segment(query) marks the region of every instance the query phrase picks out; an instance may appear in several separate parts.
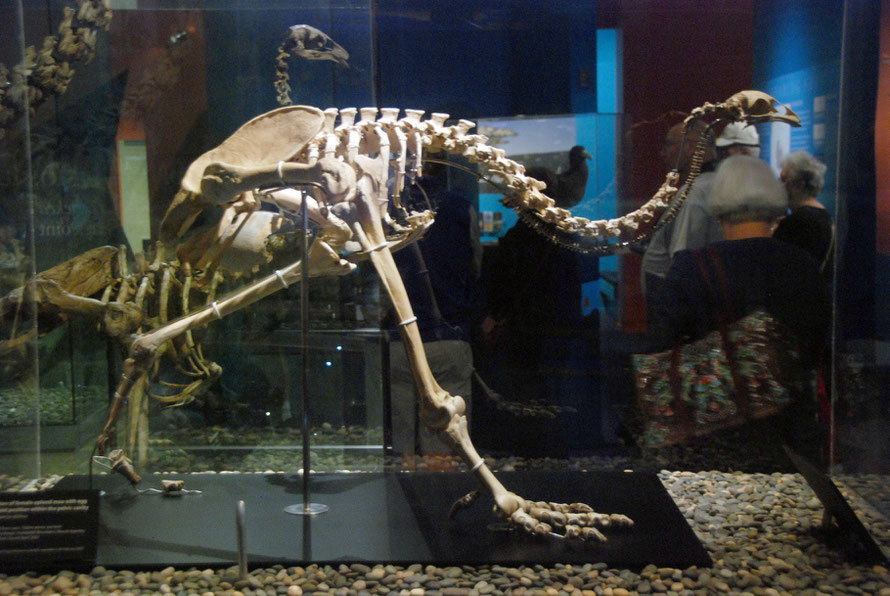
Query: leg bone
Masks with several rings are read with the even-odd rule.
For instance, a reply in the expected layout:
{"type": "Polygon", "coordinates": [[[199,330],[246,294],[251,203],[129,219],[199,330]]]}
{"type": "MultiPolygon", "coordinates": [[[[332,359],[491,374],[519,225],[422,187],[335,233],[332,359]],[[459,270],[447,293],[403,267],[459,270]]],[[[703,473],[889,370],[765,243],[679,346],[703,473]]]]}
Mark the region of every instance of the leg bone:
{"type": "Polygon", "coordinates": [[[370,200],[362,196],[357,200],[358,218],[354,232],[375,267],[390,298],[400,322],[400,331],[421,402],[420,419],[432,430],[438,431],[440,435],[464,461],[492,495],[499,513],[528,532],[539,534],[552,533],[550,522],[565,528],[565,537],[602,541],[606,538],[593,526],[630,526],[633,522],[625,516],[596,514],[588,506],[579,504],[568,505],[531,502],[507,490],[486,465],[472,443],[469,435],[463,398],[449,394],[437,384],[427,361],[415,317],[403,283],[386,242],[376,207],[370,200]]]}

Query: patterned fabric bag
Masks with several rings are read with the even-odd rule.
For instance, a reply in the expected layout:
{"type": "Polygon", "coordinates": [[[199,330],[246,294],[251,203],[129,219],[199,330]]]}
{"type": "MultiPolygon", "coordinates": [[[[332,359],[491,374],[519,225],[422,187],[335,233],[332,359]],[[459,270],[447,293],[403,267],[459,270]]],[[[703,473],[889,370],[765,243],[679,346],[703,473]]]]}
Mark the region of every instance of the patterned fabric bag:
{"type": "MultiPolygon", "coordinates": [[[[793,391],[804,390],[807,380],[795,343],[770,314],[762,309],[729,323],[724,322],[730,315],[722,312],[720,328],[697,341],[679,345],[667,352],[632,355],[638,407],[643,420],[642,445],[656,447],[679,443],[723,429],[739,426],[749,421],[777,414],[791,400],[793,391]]],[[[728,308],[726,286],[718,256],[708,250],[723,292],[723,304],[728,308]]],[[[698,257],[704,279],[708,280],[703,256],[699,252],[698,257]]]]}

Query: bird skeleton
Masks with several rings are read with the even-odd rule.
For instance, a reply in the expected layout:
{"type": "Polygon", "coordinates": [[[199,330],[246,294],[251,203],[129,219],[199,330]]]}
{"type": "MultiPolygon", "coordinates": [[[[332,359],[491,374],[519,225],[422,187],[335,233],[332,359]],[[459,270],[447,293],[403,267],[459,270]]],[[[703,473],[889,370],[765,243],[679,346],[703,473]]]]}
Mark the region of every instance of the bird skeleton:
{"type": "MultiPolygon", "coordinates": [[[[116,445],[116,427],[126,404],[130,402],[128,447],[132,448],[135,433],[147,437],[144,394],[149,380],[157,376],[163,356],[191,380],[176,395],[152,396],[171,406],[195,400],[221,372],[220,366],[205,360],[192,332],[308,277],[349,274],[360,261],[370,260],[393,304],[419,398],[421,421],[456,452],[494,500],[496,513],[530,533],[603,542],[602,528],[631,527],[632,521],[622,514],[596,513],[588,505],[532,502],[508,490],[492,473],[469,439],[464,398],[442,390],[430,370],[414,313],[391,253],[419,239],[434,221],[432,211],[408,211],[399,200],[407,185],[420,174],[425,155],[444,152],[462,156],[504,181],[505,203],[556,241],[580,250],[592,245],[596,252],[615,251],[643,236],[640,225],[654,220],[679,192],[679,173],[670,171],[658,192],[635,212],[609,220],[590,221],[556,206],[543,183],[472,131],[475,123],[465,120],[447,126],[448,114],[436,113],[423,120],[421,110],[386,108],[341,109],[287,105],[251,119],[217,147],[201,155],[187,170],[161,225],[153,260],[137,260],[137,272],[129,271],[125,250],[101,246],[37,275],[35,279],[0,300],[4,340],[0,340],[0,354],[21,348],[33,330],[23,333],[17,328],[28,307],[52,316],[82,315],[99,320],[101,329],[128,350],[103,430],[96,442],[96,451],[135,486],[141,481],[125,451],[116,445]],[[291,213],[304,211],[317,229],[308,251],[257,280],[254,271],[272,259],[274,240],[291,213]],[[244,286],[220,297],[215,294],[222,278],[250,279],[244,286]],[[277,211],[263,210],[264,203],[277,207],[277,211]]],[[[686,131],[700,118],[713,125],[723,120],[778,121],[799,126],[799,118],[788,109],[780,113],[773,98],[757,91],[742,91],[724,102],[697,107],[686,120],[686,131]]],[[[686,186],[693,185],[706,146],[698,144],[686,186]]]]}
{"type": "MultiPolygon", "coordinates": [[[[582,503],[565,504],[529,501],[503,487],[470,441],[463,397],[447,393],[437,383],[427,362],[416,319],[391,253],[418,239],[434,220],[431,211],[407,212],[398,200],[406,185],[418,174],[426,152],[459,154],[505,180],[507,192],[503,202],[555,231],[555,239],[569,234],[617,247],[638,238],[640,224],[651,220],[678,193],[678,173],[671,171],[655,196],[636,211],[615,219],[590,221],[555,206],[543,183],[527,175],[523,166],[505,157],[503,150],[487,145],[485,137],[469,133],[475,124],[464,119],[447,126],[448,115],[436,112],[424,121],[420,110],[407,110],[402,118],[396,108],[322,109],[287,105],[250,120],[223,143],[198,158],[188,170],[162,224],[158,259],[171,259],[170,250],[175,249],[181,272],[193,272],[196,284],[209,283],[218,270],[227,270],[226,250],[237,246],[235,265],[244,265],[252,249],[261,253],[267,236],[280,226],[285,215],[261,210],[262,203],[276,204],[285,213],[304,207],[319,229],[306,256],[226,296],[137,336],[131,344],[103,431],[97,441],[98,451],[111,457],[119,471],[135,484],[141,481],[124,453],[114,448],[115,424],[133,389],[152,369],[163,346],[173,339],[230,314],[300,280],[305,265],[309,276],[349,274],[359,260],[370,260],[392,302],[420,400],[420,419],[456,452],[494,500],[496,513],[532,534],[558,533],[568,538],[604,541],[603,528],[630,527],[633,522],[621,513],[597,513],[582,503]],[[224,208],[218,225],[182,241],[199,214],[211,205],[224,208]]],[[[757,91],[742,91],[724,102],[695,109],[687,121],[687,130],[695,119],[800,122],[792,111],[777,112],[775,99],[757,91]]]]}

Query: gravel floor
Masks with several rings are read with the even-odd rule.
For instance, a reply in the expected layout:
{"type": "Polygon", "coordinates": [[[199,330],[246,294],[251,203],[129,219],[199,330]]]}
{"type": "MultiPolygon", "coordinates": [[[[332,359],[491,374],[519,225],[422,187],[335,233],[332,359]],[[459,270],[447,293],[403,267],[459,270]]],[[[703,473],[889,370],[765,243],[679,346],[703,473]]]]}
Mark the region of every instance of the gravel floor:
{"type": "MultiPolygon", "coordinates": [[[[369,565],[253,568],[245,579],[238,576],[237,569],[168,569],[138,572],[96,568],[86,575],[65,571],[55,574],[0,575],[0,594],[215,594],[267,596],[330,593],[338,596],[393,593],[402,596],[473,596],[491,594],[527,594],[531,596],[663,594],[804,594],[872,594],[890,596],[890,574],[886,566],[851,565],[819,539],[822,507],[802,478],[795,474],[752,474],[740,472],[661,472],[659,476],[714,560],[714,567],[680,569],[648,567],[641,570],[611,569],[603,564],[507,567],[497,566],[470,566],[456,567],[369,565]]],[[[887,553],[890,546],[890,522],[841,481],[837,482],[860,517],[887,553]]],[[[53,484],[57,478],[31,484],[10,477],[0,477],[0,488],[34,490],[53,484]]],[[[568,469],[586,469],[592,462],[563,462],[568,469]]],[[[517,461],[496,461],[498,469],[516,469],[517,461]]],[[[421,463],[423,468],[448,462],[442,460],[421,463]]],[[[858,478],[857,492],[870,479],[858,478]]]]}

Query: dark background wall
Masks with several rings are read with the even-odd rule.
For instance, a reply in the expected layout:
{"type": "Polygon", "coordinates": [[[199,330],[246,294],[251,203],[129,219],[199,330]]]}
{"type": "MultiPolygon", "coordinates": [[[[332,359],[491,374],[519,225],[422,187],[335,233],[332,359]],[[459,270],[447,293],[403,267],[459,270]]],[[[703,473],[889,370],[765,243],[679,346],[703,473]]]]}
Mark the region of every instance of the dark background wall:
{"type": "MultiPolygon", "coordinates": [[[[663,116],[675,110],[687,111],[708,101],[720,101],[739,91],[750,87],[752,71],[754,4],[752,0],[684,0],[669,2],[653,0],[604,0],[598,3],[598,28],[622,28],[624,53],[624,111],[635,125],[625,145],[628,152],[624,157],[619,196],[625,200],[618,210],[627,212],[637,208],[652,196],[664,179],[665,169],[659,154],[664,135],[677,118],[662,120],[663,116]]],[[[633,333],[645,331],[645,316],[639,284],[640,256],[628,255],[621,258],[619,287],[623,290],[620,323],[625,331],[633,333]]]]}
{"type": "Polygon", "coordinates": [[[573,112],[573,100],[586,99],[595,98],[595,54],[596,6],[594,0],[541,2],[524,1],[508,2],[459,0],[434,4],[427,1],[383,0],[377,5],[378,56],[380,104],[443,111],[462,118],[509,116],[520,114],[560,114],[573,112]],[[579,69],[585,69],[592,75],[588,81],[580,81],[579,69]]]}

